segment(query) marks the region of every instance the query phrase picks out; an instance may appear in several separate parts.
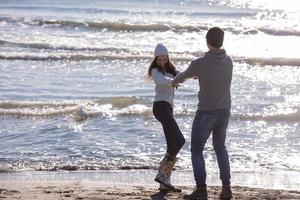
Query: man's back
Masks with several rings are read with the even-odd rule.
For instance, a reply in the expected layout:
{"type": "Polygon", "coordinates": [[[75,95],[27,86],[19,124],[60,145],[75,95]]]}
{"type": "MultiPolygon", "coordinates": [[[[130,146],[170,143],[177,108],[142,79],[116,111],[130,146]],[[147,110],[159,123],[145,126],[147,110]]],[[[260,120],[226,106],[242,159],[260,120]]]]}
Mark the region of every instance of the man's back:
{"type": "Polygon", "coordinates": [[[226,108],[231,108],[231,96],[230,89],[232,77],[232,72],[233,66],[231,58],[227,56],[225,50],[221,49],[213,49],[206,53],[204,57],[195,60],[191,63],[190,67],[194,72],[195,75],[199,77],[199,82],[200,90],[198,96],[199,101],[198,106],[200,110],[212,110],[226,108]]]}

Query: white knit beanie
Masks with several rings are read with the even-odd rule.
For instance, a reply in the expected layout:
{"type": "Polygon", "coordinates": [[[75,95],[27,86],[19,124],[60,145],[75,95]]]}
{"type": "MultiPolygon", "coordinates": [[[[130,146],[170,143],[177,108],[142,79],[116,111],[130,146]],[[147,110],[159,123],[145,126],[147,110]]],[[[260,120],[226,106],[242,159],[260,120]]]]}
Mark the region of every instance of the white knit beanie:
{"type": "Polygon", "coordinates": [[[159,43],[155,48],[154,55],[155,57],[161,55],[168,55],[168,49],[161,43],[159,43]]]}

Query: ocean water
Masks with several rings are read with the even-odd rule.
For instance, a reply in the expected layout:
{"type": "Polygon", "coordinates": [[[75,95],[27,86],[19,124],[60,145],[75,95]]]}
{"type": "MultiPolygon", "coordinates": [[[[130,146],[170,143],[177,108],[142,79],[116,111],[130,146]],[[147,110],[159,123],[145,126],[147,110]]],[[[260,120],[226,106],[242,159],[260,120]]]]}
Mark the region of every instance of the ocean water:
{"type": "MultiPolygon", "coordinates": [[[[153,49],[158,42],[163,42],[169,49],[171,58],[178,69],[184,70],[192,60],[202,55],[206,51],[205,34],[211,26],[220,26],[226,31],[224,47],[234,61],[234,74],[232,86],[232,113],[228,130],[227,143],[233,173],[291,173],[290,178],[300,173],[300,60],[299,56],[300,36],[300,12],[299,2],[291,0],[281,1],[232,0],[216,1],[207,0],[181,1],[162,0],[150,1],[139,0],[115,1],[49,0],[37,1],[5,0],[0,2],[0,157],[0,172],[78,170],[143,169],[156,169],[160,160],[165,152],[166,146],[161,126],[152,116],[152,101],[154,93],[154,84],[143,79],[153,55],[153,49]]],[[[187,141],[179,155],[179,161],[176,165],[177,170],[190,172],[192,168],[190,158],[190,138],[191,127],[197,103],[198,83],[194,80],[189,80],[176,90],[175,107],[175,117],[187,141]]],[[[216,160],[210,139],[205,148],[206,165],[209,173],[218,173],[216,160]]]]}

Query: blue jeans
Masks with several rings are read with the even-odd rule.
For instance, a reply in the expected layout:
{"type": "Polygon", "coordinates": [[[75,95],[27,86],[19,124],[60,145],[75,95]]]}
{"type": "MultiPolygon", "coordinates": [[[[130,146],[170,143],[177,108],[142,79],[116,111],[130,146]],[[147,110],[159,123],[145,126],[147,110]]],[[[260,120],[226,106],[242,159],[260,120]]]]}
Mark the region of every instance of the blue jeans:
{"type": "Polygon", "coordinates": [[[191,139],[191,148],[192,162],[194,174],[195,181],[198,186],[206,184],[206,175],[205,164],[203,156],[203,149],[212,131],[213,139],[212,137],[214,151],[215,151],[220,172],[220,179],[224,182],[229,182],[231,177],[230,172],[230,168],[228,155],[225,144],[226,135],[226,131],[230,115],[230,107],[225,109],[211,110],[207,111],[199,110],[196,113],[195,118],[193,123],[191,139]]]}

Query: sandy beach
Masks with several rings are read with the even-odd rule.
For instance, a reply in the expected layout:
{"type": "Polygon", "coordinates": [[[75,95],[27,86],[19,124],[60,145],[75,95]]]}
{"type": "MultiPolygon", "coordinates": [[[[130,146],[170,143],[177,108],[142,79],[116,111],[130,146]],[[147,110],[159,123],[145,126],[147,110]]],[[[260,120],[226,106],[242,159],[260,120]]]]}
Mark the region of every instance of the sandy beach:
{"type": "MultiPolygon", "coordinates": [[[[0,181],[0,199],[20,199],[24,200],[41,199],[58,199],[65,200],[74,199],[79,200],[83,199],[94,200],[111,200],[140,199],[183,199],[183,195],[189,193],[193,188],[190,186],[185,186],[179,187],[182,189],[182,193],[172,193],[164,194],[159,192],[155,186],[151,185],[118,185],[120,186],[113,185],[101,184],[96,182],[78,181],[20,181],[0,181]]],[[[259,200],[266,199],[270,200],[277,199],[300,199],[300,191],[278,190],[253,188],[245,187],[233,186],[234,199],[244,200],[249,199],[255,199],[259,200]]],[[[209,189],[209,199],[218,199],[218,195],[221,187],[215,186],[211,186],[209,189]]]]}
{"type": "MultiPolygon", "coordinates": [[[[158,190],[158,184],[153,180],[167,149],[167,144],[164,129],[153,113],[156,86],[155,81],[146,81],[145,76],[153,59],[157,43],[163,43],[168,50],[169,58],[177,69],[183,72],[189,67],[192,61],[202,57],[209,51],[206,40],[207,31],[214,26],[222,28],[225,33],[223,47],[233,63],[232,80],[230,91],[231,113],[226,136],[226,148],[228,152],[234,199],[268,199],[300,199],[300,59],[299,55],[300,37],[300,1],[292,0],[279,1],[269,0],[158,0],[154,1],[146,0],[0,0],[0,173],[0,199],[83,200],[154,199],[183,199],[184,194],[190,194],[195,184],[191,156],[192,130],[199,101],[212,103],[224,100],[223,95],[217,95],[219,90],[209,90],[215,93],[216,101],[207,101],[197,95],[207,90],[199,86],[199,81],[205,76],[199,73],[200,80],[191,79],[181,84],[174,92],[173,116],[185,139],[185,144],[180,149],[171,179],[172,183],[182,189],[182,193],[161,194],[158,190]]],[[[217,199],[221,189],[218,161],[211,136],[207,141],[203,153],[209,189],[209,199],[217,199]]],[[[221,74],[212,77],[212,87],[218,84],[221,74]]],[[[207,110],[229,106],[229,100],[226,105],[212,106],[207,110]]]]}
{"type": "MultiPolygon", "coordinates": [[[[153,181],[156,171],[154,170],[110,170],[108,171],[100,171],[50,172],[30,172],[8,173],[0,174],[0,199],[20,199],[24,200],[41,199],[81,200],[79,199],[98,200],[153,199],[183,199],[183,195],[188,194],[194,189],[194,182],[192,172],[173,171],[172,181],[175,185],[182,189],[182,193],[171,193],[165,194],[159,192],[157,183],[153,181]]],[[[261,200],[266,199],[270,200],[277,199],[300,199],[300,184],[297,178],[298,174],[294,174],[295,180],[290,178],[288,183],[286,174],[271,174],[267,175],[262,173],[250,174],[242,174],[234,173],[232,181],[234,199],[242,200],[251,199],[261,200]]],[[[221,189],[218,175],[209,174],[208,181],[209,199],[217,199],[221,189]]]]}

